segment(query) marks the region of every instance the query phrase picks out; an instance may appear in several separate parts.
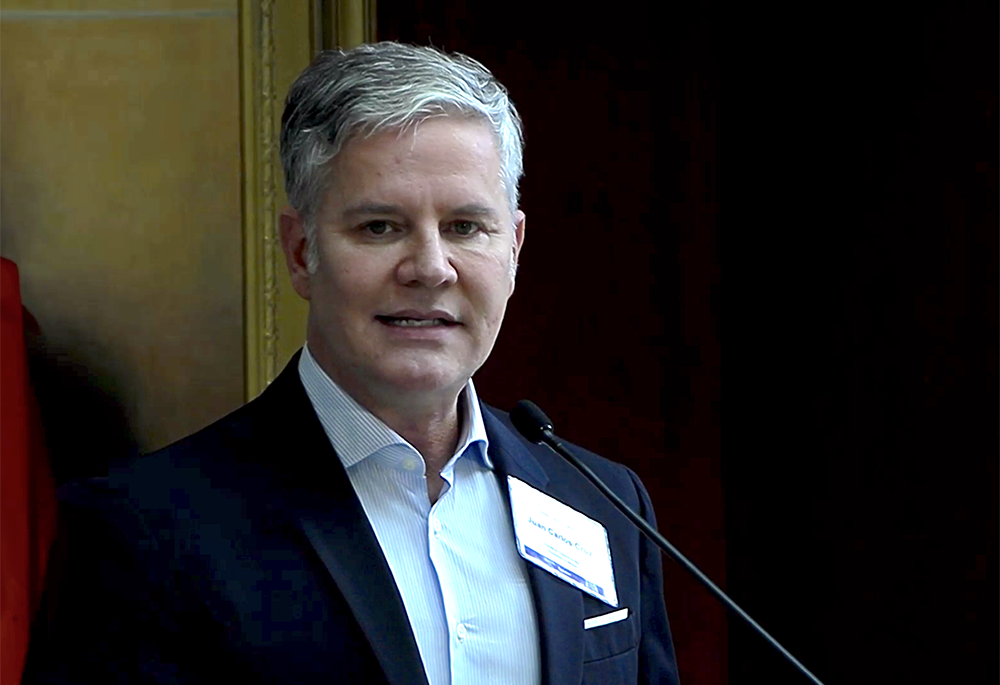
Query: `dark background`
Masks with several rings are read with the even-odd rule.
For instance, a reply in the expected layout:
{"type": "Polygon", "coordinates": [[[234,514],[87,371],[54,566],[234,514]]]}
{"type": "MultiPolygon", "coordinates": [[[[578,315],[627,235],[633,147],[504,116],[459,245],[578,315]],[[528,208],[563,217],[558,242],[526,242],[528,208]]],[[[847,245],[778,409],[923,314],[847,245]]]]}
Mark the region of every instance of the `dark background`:
{"type": "MultiPolygon", "coordinates": [[[[720,320],[725,356],[724,476],[730,588],[764,624],[790,631],[789,641],[827,682],[996,683],[998,676],[998,426],[997,7],[979,13],[951,5],[931,10],[847,5],[801,17],[779,40],[755,42],[756,54],[744,68],[736,67],[719,109],[733,125],[720,136],[720,168],[733,169],[718,189],[723,218],[733,205],[731,220],[719,220],[725,296],[720,320]],[[765,113],[742,115],[751,106],[766,107],[765,113]],[[759,176],[742,185],[755,165],[759,176]]],[[[752,668],[771,669],[732,623],[731,681],[753,682],[752,668]]],[[[780,26],[778,11],[748,24],[780,26]]]]}
{"type": "MultiPolygon", "coordinates": [[[[545,5],[524,3],[489,8],[479,3],[379,3],[378,36],[465,52],[485,63],[508,88],[525,121],[526,144],[522,204],[528,219],[517,285],[496,350],[475,379],[485,401],[505,409],[527,396],[550,414],[561,436],[633,467],[647,485],[664,533],[716,580],[725,579],[725,566],[719,422],[720,354],[717,327],[719,268],[715,245],[715,117],[716,69],[710,53],[712,36],[697,16],[666,30],[646,21],[580,13],[548,17],[538,14],[545,5]],[[636,49],[621,49],[622,40],[636,49]]],[[[674,635],[687,682],[723,682],[727,636],[724,610],[677,566],[665,568],[670,619],[683,628],[674,635]]]]}
{"type": "MultiPolygon", "coordinates": [[[[551,4],[378,1],[378,36],[463,51],[481,60],[507,85],[525,120],[527,141],[522,203],[529,220],[518,285],[497,349],[476,379],[484,399],[504,408],[527,396],[547,410],[565,437],[633,467],[651,490],[662,531],[826,683],[996,683],[998,679],[998,372],[997,12],[849,5],[731,8],[636,3],[556,13],[551,4]]],[[[672,562],[665,562],[666,590],[683,683],[797,683],[806,682],[719,607],[672,562]]]]}

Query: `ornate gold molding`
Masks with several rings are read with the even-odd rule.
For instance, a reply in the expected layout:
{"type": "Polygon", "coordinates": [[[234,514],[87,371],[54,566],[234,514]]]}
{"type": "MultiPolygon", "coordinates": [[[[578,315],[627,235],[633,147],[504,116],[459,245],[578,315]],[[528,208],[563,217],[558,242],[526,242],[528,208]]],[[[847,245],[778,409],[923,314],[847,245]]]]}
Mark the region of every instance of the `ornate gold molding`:
{"type": "Polygon", "coordinates": [[[348,49],[362,43],[376,41],[376,0],[332,0],[333,17],[332,36],[334,46],[348,49]]]}
{"type": "Polygon", "coordinates": [[[257,396],[275,378],[281,367],[304,341],[307,306],[292,290],[284,264],[277,228],[280,209],[285,201],[280,170],[279,143],[281,100],[289,86],[318,50],[333,44],[346,48],[375,39],[375,0],[316,0],[312,3],[277,3],[273,0],[240,0],[243,204],[245,383],[247,400],[257,396]]]}
{"type": "Polygon", "coordinates": [[[273,25],[273,0],[240,0],[242,133],[244,268],[244,301],[246,394],[249,399],[260,393],[275,376],[277,331],[275,311],[277,296],[275,253],[274,120],[273,106],[275,53],[273,25]]]}
{"type": "Polygon", "coordinates": [[[362,43],[376,41],[376,0],[312,0],[313,43],[315,50],[338,48],[348,49],[362,43]]]}
{"type": "Polygon", "coordinates": [[[274,90],[274,65],[273,0],[262,0],[260,37],[261,55],[260,114],[261,173],[262,215],[259,222],[262,246],[263,280],[263,327],[262,335],[263,351],[262,358],[265,383],[269,383],[276,377],[276,367],[278,330],[276,320],[277,289],[275,260],[277,233],[275,205],[276,161],[278,146],[275,133],[274,90]]]}

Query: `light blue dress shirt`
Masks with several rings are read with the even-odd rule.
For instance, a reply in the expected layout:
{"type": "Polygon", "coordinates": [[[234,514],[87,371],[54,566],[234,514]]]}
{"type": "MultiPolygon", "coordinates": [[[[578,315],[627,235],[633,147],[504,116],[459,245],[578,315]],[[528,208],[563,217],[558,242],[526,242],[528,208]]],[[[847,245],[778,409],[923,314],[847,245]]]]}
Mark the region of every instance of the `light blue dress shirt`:
{"type": "Polygon", "coordinates": [[[460,397],[463,421],[457,450],[441,472],[445,484],[437,501],[431,506],[427,490],[424,459],[414,447],[349,396],[322,371],[306,346],[300,358],[299,372],[304,388],[331,443],[343,465],[372,526],[400,591],[430,685],[481,685],[489,683],[536,685],[540,682],[540,649],[537,623],[525,564],[518,554],[504,494],[494,474],[478,398],[471,378],[460,397]]]}

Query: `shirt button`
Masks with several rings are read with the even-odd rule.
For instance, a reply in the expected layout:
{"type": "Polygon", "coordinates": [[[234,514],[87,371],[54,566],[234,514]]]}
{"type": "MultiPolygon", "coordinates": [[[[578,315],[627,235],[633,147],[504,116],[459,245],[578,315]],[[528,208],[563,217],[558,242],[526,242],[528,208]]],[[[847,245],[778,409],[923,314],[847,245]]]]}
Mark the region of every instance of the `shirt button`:
{"type": "Polygon", "coordinates": [[[434,534],[439,535],[442,529],[442,525],[439,519],[434,518],[432,521],[432,526],[434,534]]]}
{"type": "Polygon", "coordinates": [[[412,471],[416,468],[417,464],[416,460],[411,457],[408,457],[403,460],[402,465],[407,471],[412,471]]]}
{"type": "Polygon", "coordinates": [[[457,627],[456,633],[458,641],[464,641],[467,635],[467,630],[465,626],[460,623],[457,627]]]}

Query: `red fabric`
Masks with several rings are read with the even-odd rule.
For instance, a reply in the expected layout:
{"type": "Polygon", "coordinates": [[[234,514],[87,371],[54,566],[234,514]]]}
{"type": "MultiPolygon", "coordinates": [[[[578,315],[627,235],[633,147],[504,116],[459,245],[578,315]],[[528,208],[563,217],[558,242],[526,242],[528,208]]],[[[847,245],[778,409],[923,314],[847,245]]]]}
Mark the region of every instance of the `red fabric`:
{"type": "Polygon", "coordinates": [[[0,682],[13,684],[20,681],[28,644],[31,620],[40,600],[47,558],[55,532],[56,516],[55,486],[47,460],[38,409],[29,381],[24,334],[24,319],[20,296],[18,270],[13,262],[0,258],[0,398],[0,682]]]}

